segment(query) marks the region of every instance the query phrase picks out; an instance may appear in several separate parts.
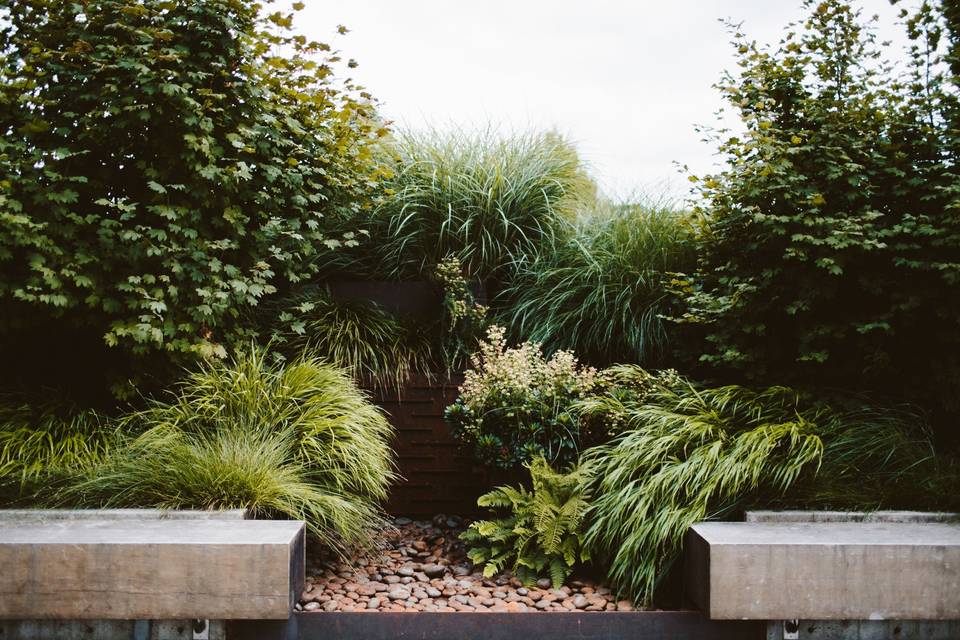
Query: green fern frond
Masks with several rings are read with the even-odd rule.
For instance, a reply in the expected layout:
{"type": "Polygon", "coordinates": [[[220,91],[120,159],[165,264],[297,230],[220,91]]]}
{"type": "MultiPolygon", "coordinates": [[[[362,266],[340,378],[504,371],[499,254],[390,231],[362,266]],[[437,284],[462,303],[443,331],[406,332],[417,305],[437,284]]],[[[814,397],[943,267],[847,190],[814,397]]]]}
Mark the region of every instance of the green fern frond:
{"type": "Polygon", "coordinates": [[[489,551],[484,547],[472,547],[467,551],[467,556],[474,565],[483,565],[489,558],[489,551]]]}
{"type": "Polygon", "coordinates": [[[551,558],[549,565],[549,572],[551,581],[554,588],[557,589],[561,587],[566,579],[570,572],[570,568],[564,560],[560,558],[551,558]]]}
{"type": "Polygon", "coordinates": [[[520,504],[523,504],[528,498],[527,492],[521,487],[516,488],[508,486],[498,487],[483,495],[478,500],[478,506],[494,509],[505,508],[513,508],[520,504]]]}
{"type": "Polygon", "coordinates": [[[537,457],[528,464],[533,492],[521,488],[499,487],[478,499],[479,506],[510,509],[509,514],[499,519],[476,521],[460,536],[470,547],[469,555],[476,566],[485,561],[484,573],[501,571],[509,565],[517,576],[524,582],[546,573],[552,580],[557,571],[553,566],[556,561],[565,567],[564,579],[579,557],[588,557],[581,550],[581,525],[587,502],[583,494],[585,471],[577,467],[563,473],[555,472],[542,457],[537,457]],[[483,559],[478,563],[472,558],[483,559]]]}

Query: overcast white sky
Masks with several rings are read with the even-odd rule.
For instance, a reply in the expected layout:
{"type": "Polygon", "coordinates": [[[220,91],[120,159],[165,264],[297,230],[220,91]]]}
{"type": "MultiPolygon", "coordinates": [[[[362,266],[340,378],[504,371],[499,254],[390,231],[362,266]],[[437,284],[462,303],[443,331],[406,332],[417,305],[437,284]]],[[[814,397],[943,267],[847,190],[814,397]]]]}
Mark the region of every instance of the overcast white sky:
{"type": "MultiPolygon", "coordinates": [[[[330,42],[361,65],[352,74],[381,101],[381,112],[401,126],[476,126],[491,122],[514,128],[555,128],[574,140],[604,190],[613,195],[666,190],[675,195],[685,194],[688,183],[674,167],[675,160],[699,174],[711,168],[713,149],[702,142],[693,125],[717,123],[713,114],[722,103],[712,85],[725,69],[735,69],[728,33],[718,18],[733,18],[757,41],[776,43],[787,23],[802,16],[801,0],[486,0],[477,3],[454,0],[309,0],[297,19],[299,30],[310,38],[330,42]],[[352,32],[334,37],[336,25],[345,24],[352,32]]],[[[860,0],[865,15],[881,15],[880,39],[895,38],[893,57],[904,42],[888,0],[860,0]]]]}

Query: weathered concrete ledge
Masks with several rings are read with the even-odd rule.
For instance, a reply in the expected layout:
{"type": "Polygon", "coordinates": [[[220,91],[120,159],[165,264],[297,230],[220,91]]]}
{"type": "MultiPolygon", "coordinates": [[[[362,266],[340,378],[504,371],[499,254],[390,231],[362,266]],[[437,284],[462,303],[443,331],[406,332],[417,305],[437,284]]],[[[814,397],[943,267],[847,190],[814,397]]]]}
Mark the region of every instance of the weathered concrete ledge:
{"type": "Polygon", "coordinates": [[[133,519],[67,519],[40,521],[0,521],[0,618],[29,620],[46,619],[109,619],[150,620],[202,618],[209,619],[287,619],[303,584],[304,552],[304,524],[300,521],[133,519]]]}
{"type": "Polygon", "coordinates": [[[948,512],[897,511],[890,510],[880,511],[825,511],[809,510],[805,511],[793,510],[776,511],[772,510],[746,511],[743,519],[747,522],[777,522],[781,523],[828,522],[908,523],[945,523],[960,522],[960,513],[948,512]]]}
{"type": "Polygon", "coordinates": [[[692,601],[712,619],[793,620],[960,620],[960,525],[940,523],[839,523],[703,522],[692,526],[685,544],[685,583],[692,601]]]}
{"type": "MultiPolygon", "coordinates": [[[[871,621],[849,620],[799,620],[795,631],[797,640],[957,640],[960,636],[960,621],[871,621]]],[[[768,622],[764,640],[781,640],[785,639],[785,621],[768,622]]]]}
{"type": "Polygon", "coordinates": [[[208,640],[227,640],[226,623],[222,621],[171,620],[167,621],[125,620],[0,620],[0,637],[4,640],[193,640],[196,622],[200,622],[208,640]]]}
{"type": "Polygon", "coordinates": [[[7,523],[16,523],[82,520],[241,520],[249,518],[247,509],[217,510],[175,510],[153,509],[0,509],[0,526],[7,523]]]}

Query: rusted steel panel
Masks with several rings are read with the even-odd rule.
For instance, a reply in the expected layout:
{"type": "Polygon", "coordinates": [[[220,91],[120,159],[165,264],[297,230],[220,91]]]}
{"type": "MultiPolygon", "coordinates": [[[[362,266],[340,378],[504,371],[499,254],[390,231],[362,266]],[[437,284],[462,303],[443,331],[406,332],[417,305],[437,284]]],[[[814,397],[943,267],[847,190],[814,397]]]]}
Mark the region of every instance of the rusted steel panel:
{"type": "Polygon", "coordinates": [[[552,640],[701,640],[757,640],[763,637],[764,627],[762,623],[748,621],[711,621],[696,611],[651,611],[647,612],[495,613],[432,613],[416,612],[396,613],[380,612],[296,613],[287,624],[261,623],[243,623],[232,628],[230,637],[236,640],[427,640],[515,640],[525,638],[548,638],[552,640]]]}
{"type": "Polygon", "coordinates": [[[460,449],[443,417],[444,409],[455,400],[460,379],[444,381],[428,381],[421,378],[414,380],[399,392],[395,390],[373,390],[373,400],[387,412],[396,431],[394,447],[402,480],[392,488],[386,511],[396,515],[431,516],[439,513],[463,515],[476,515],[476,498],[489,489],[497,479],[460,449]]]}

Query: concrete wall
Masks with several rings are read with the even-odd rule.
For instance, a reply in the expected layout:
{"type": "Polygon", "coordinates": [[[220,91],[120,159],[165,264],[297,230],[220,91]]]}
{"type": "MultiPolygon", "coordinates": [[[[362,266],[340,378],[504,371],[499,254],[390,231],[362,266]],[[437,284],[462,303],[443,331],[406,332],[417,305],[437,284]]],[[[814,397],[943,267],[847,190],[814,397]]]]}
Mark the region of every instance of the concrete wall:
{"type": "MultiPolygon", "coordinates": [[[[842,621],[800,620],[794,637],[798,640],[960,640],[960,621],[868,621],[846,620],[842,621]]],[[[766,640],[783,640],[791,634],[785,634],[785,624],[782,620],[767,624],[766,640]]]]}
{"type": "Polygon", "coordinates": [[[791,619],[888,620],[960,620],[960,525],[939,523],[739,523],[705,522],[693,526],[686,540],[685,583],[692,601],[712,619],[787,620],[791,619]]]}
{"type": "MultiPolygon", "coordinates": [[[[76,620],[0,620],[0,637],[4,640],[194,640],[194,620],[157,621],[107,620],[80,621],[76,620]]],[[[222,621],[200,621],[206,623],[206,640],[226,640],[226,624],[222,621]]],[[[197,637],[203,637],[204,633],[197,633],[197,637]]]]}
{"type": "Polygon", "coordinates": [[[907,523],[943,523],[960,522],[960,514],[952,512],[887,511],[858,512],[844,511],[804,511],[794,510],[780,511],[759,510],[755,511],[747,511],[744,516],[745,522],[778,522],[782,523],[827,522],[907,523]]]}
{"type": "Polygon", "coordinates": [[[58,521],[101,520],[242,520],[248,518],[248,512],[244,509],[222,510],[172,510],[150,509],[0,509],[0,525],[23,523],[38,523],[58,521]]]}
{"type": "Polygon", "coordinates": [[[15,619],[286,619],[303,584],[304,546],[304,523],[295,521],[140,519],[110,519],[23,520],[0,523],[0,618],[15,619]]]}

